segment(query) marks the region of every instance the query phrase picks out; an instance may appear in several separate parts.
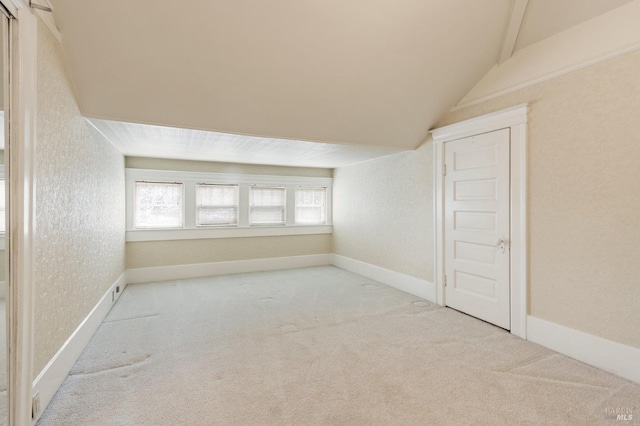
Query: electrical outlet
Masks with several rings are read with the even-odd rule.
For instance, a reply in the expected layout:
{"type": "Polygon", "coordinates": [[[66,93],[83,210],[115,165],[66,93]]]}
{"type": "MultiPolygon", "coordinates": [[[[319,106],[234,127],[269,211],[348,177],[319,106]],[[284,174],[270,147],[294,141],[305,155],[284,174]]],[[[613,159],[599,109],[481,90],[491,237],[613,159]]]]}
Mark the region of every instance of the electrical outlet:
{"type": "Polygon", "coordinates": [[[120,286],[116,286],[116,293],[120,293],[120,286]]]}
{"type": "Polygon", "coordinates": [[[112,304],[115,300],[115,291],[112,291],[112,304]]]}
{"type": "Polygon", "coordinates": [[[40,405],[40,397],[39,392],[37,392],[33,395],[32,402],[32,418],[36,418],[40,413],[41,406],[40,405]]]}

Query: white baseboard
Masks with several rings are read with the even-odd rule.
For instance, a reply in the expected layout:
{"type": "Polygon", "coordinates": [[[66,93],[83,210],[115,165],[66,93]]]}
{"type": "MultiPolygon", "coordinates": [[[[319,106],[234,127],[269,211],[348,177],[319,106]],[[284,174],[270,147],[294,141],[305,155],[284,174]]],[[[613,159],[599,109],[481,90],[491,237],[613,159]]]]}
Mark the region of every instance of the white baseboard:
{"type": "Polygon", "coordinates": [[[126,287],[125,272],[118,279],[107,291],[92,310],[35,379],[33,383],[33,395],[39,392],[40,400],[40,409],[34,421],[34,425],[44,411],[56,392],[67,376],[76,361],[110,310],[112,306],[118,299],[126,287]],[[117,286],[120,291],[116,293],[117,286]]]}
{"type": "Polygon", "coordinates": [[[161,281],[202,277],[240,273],[257,272],[329,265],[331,264],[331,254],[317,254],[310,255],[231,261],[156,267],[136,268],[127,270],[127,284],[161,281]]]}
{"type": "Polygon", "coordinates": [[[436,287],[434,283],[387,269],[371,264],[340,255],[331,254],[331,264],[338,267],[382,283],[424,299],[436,304],[436,287]]]}
{"type": "Polygon", "coordinates": [[[612,373],[640,384],[640,349],[615,342],[590,334],[576,330],[532,316],[527,316],[527,340],[541,345],[582,362],[612,373]]]}
{"type": "MultiPolygon", "coordinates": [[[[40,373],[33,383],[33,394],[40,393],[40,411],[34,420],[34,424],[42,414],[87,344],[125,288],[128,283],[137,283],[238,273],[268,271],[315,266],[333,265],[369,278],[430,301],[436,304],[436,285],[430,282],[344,256],[333,254],[311,255],[210,263],[202,264],[130,269],[123,273],[104,295],[94,308],[40,373]],[[120,293],[114,293],[119,285],[120,293]]],[[[611,341],[534,317],[527,316],[527,334],[528,340],[593,366],[635,382],[640,383],[640,349],[611,341]]]]}
{"type": "Polygon", "coordinates": [[[436,289],[434,284],[430,282],[340,255],[332,254],[317,254],[311,255],[232,261],[139,268],[127,269],[127,284],[194,278],[241,273],[289,269],[316,266],[333,265],[364,276],[435,303],[436,299],[436,289]]]}

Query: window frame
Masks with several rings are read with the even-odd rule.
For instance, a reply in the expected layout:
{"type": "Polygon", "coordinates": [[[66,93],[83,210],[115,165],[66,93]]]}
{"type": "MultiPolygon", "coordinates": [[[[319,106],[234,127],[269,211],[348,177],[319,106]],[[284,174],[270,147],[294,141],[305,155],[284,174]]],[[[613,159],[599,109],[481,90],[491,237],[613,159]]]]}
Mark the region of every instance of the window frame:
{"type": "MultiPolygon", "coordinates": [[[[298,191],[311,190],[325,190],[324,199],[324,205],[321,207],[324,207],[324,216],[325,220],[324,223],[320,223],[310,224],[299,223],[296,216],[295,221],[296,226],[309,226],[326,225],[328,218],[328,188],[323,186],[307,186],[299,185],[295,188],[294,201],[294,212],[297,211],[298,205],[296,199],[298,191]]],[[[299,205],[302,207],[307,205],[299,205]]],[[[314,207],[313,205],[309,207],[314,207]]]]}
{"type": "Polygon", "coordinates": [[[133,192],[133,205],[132,209],[133,213],[132,224],[132,229],[139,230],[160,230],[183,229],[185,222],[185,186],[182,182],[164,181],[155,181],[141,180],[137,180],[132,184],[134,185],[133,192]],[[153,184],[164,185],[180,185],[181,193],[181,222],[182,222],[181,226],[153,227],[147,227],[145,226],[137,227],[135,222],[135,216],[137,205],[136,189],[135,187],[137,183],[153,184]]]}
{"type": "MultiPolygon", "coordinates": [[[[195,213],[196,217],[195,218],[197,228],[208,228],[231,227],[236,227],[239,225],[240,207],[240,192],[238,184],[225,184],[204,182],[196,183],[196,194],[195,201],[196,199],[195,213]],[[198,209],[200,208],[200,204],[198,202],[198,188],[202,186],[214,186],[235,187],[236,191],[236,202],[233,206],[236,210],[236,223],[210,224],[202,224],[198,223],[198,209]]],[[[220,208],[227,207],[231,207],[231,205],[228,206],[224,205],[219,205],[215,206],[208,206],[209,208],[214,207],[220,208]]]]}
{"type": "MultiPolygon", "coordinates": [[[[288,210],[288,188],[284,185],[279,185],[249,184],[249,199],[248,206],[249,222],[249,226],[253,227],[268,226],[284,226],[287,224],[288,210]],[[282,189],[284,192],[284,205],[282,206],[283,212],[283,223],[266,223],[252,222],[251,215],[251,211],[254,206],[252,205],[251,200],[251,191],[256,188],[273,189],[282,189]]],[[[262,208],[275,207],[279,207],[277,206],[256,206],[262,208]]]]}
{"type": "Polygon", "coordinates": [[[125,173],[126,197],[126,242],[141,241],[217,238],[292,235],[332,234],[332,178],[324,177],[239,174],[140,169],[126,168],[125,173]],[[183,227],[176,229],[135,229],[133,220],[135,204],[135,181],[174,182],[183,184],[183,227]],[[198,184],[238,185],[238,225],[197,226],[196,213],[196,188],[198,184]],[[263,186],[285,186],[285,225],[249,225],[249,189],[250,185],[263,186]],[[296,225],[295,220],[295,190],[299,187],[326,187],[327,221],[325,225],[296,225]]]}

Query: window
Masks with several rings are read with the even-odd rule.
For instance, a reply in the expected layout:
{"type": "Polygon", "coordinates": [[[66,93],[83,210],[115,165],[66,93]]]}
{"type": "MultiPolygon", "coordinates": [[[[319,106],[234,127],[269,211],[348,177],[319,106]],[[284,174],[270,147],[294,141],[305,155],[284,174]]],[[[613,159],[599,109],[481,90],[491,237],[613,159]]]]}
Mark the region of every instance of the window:
{"type": "Polygon", "coordinates": [[[249,219],[250,225],[285,225],[286,198],[286,189],[282,186],[250,186],[250,200],[249,219]]]}
{"type": "Polygon", "coordinates": [[[134,225],[136,229],[183,228],[183,183],[151,182],[137,181],[135,184],[135,204],[134,225]]]}
{"type": "Polygon", "coordinates": [[[219,173],[199,171],[155,170],[126,168],[126,241],[190,240],[212,238],[265,237],[269,236],[332,234],[332,177],[264,175],[244,173],[219,173]]]}
{"type": "Polygon", "coordinates": [[[325,187],[321,188],[310,188],[298,187],[295,192],[295,224],[300,225],[317,225],[326,224],[327,220],[326,195],[327,190],[325,187]]]}
{"type": "Polygon", "coordinates": [[[196,222],[197,226],[236,226],[238,223],[238,185],[204,184],[198,184],[196,191],[196,222]]]}

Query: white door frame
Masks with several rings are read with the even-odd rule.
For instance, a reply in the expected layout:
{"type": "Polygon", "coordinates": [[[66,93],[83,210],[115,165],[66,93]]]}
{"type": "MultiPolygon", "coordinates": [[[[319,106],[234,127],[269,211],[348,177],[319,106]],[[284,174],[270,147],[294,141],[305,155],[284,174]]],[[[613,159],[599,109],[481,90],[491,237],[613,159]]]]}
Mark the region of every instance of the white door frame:
{"type": "Polygon", "coordinates": [[[6,172],[9,179],[9,221],[10,227],[7,231],[6,246],[9,258],[9,270],[7,306],[9,313],[9,327],[8,334],[11,351],[9,355],[8,394],[9,425],[25,426],[32,424],[33,352],[34,343],[33,330],[33,280],[35,261],[35,170],[36,150],[37,18],[30,8],[28,0],[0,0],[5,9],[13,16],[9,24],[9,62],[11,77],[8,111],[9,140],[5,150],[6,172]]]}
{"type": "Polygon", "coordinates": [[[431,131],[434,151],[434,215],[435,219],[434,280],[436,287],[436,299],[438,304],[445,307],[444,278],[444,182],[443,174],[444,154],[444,143],[462,138],[506,128],[510,128],[510,223],[511,227],[510,244],[510,289],[511,333],[526,340],[527,294],[527,211],[526,207],[527,169],[527,120],[528,104],[522,104],[510,108],[436,129],[431,131]]]}

